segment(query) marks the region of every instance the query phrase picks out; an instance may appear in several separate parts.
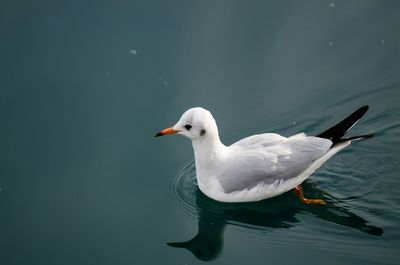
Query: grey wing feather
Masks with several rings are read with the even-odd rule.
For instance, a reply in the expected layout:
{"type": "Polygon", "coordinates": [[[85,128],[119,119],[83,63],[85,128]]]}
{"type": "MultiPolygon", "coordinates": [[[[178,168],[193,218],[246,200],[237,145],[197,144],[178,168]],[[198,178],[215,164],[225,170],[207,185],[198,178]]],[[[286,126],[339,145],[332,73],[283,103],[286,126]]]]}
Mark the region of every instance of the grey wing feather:
{"type": "Polygon", "coordinates": [[[241,147],[249,149],[259,148],[276,145],[276,144],[281,143],[287,140],[287,138],[275,133],[265,133],[263,134],[259,134],[244,138],[238,141],[231,145],[232,146],[241,147]]]}
{"type": "MultiPolygon", "coordinates": [[[[232,160],[218,177],[218,179],[226,193],[229,193],[246,189],[250,189],[261,183],[266,184],[279,183],[296,177],[311,165],[314,160],[320,157],[328,151],[332,144],[330,140],[314,137],[308,137],[303,134],[299,134],[291,137],[283,141],[278,141],[278,143],[264,146],[253,149],[242,150],[232,160]]],[[[241,144],[241,148],[246,147],[241,144]]],[[[251,148],[255,145],[249,145],[251,148]]]]}

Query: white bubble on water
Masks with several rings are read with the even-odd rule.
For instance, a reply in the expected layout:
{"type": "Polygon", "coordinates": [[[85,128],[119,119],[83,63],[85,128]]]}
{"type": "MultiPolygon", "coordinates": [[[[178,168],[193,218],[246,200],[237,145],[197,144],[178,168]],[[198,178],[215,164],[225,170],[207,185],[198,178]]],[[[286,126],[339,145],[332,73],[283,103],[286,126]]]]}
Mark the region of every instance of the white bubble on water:
{"type": "Polygon", "coordinates": [[[161,77],[159,77],[159,81],[165,86],[168,86],[168,81],[164,79],[161,77]]]}

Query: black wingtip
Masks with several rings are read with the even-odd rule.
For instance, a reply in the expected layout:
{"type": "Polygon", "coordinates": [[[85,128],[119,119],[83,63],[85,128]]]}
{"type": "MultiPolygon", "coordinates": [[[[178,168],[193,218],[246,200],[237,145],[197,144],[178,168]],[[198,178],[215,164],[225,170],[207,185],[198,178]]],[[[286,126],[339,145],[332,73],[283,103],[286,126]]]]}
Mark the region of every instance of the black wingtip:
{"type": "Polygon", "coordinates": [[[363,105],[365,106],[360,107],[346,118],[334,126],[316,136],[322,138],[330,139],[334,144],[339,142],[346,133],[359,121],[364,114],[368,111],[369,107],[368,105],[363,105]]]}
{"type": "Polygon", "coordinates": [[[358,121],[369,109],[369,105],[365,105],[359,108],[350,115],[344,120],[347,120],[349,118],[353,118],[353,120],[357,120],[358,121]]]}
{"type": "Polygon", "coordinates": [[[335,143],[336,144],[348,141],[355,141],[371,138],[375,136],[374,134],[368,134],[364,135],[354,136],[342,138],[335,143]]]}
{"type": "Polygon", "coordinates": [[[369,109],[369,105],[365,105],[361,107],[355,112],[359,112],[363,114],[367,112],[369,109]]]}

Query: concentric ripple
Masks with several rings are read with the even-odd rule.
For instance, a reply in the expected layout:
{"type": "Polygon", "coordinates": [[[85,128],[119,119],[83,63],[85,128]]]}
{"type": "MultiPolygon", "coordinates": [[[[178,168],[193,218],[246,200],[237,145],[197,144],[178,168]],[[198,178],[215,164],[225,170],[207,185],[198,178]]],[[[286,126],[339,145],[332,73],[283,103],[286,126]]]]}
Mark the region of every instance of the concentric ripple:
{"type": "Polygon", "coordinates": [[[191,161],[185,165],[178,173],[174,179],[172,183],[172,190],[178,210],[184,215],[191,218],[197,218],[196,201],[196,194],[198,187],[196,177],[196,173],[194,161],[191,161]]]}

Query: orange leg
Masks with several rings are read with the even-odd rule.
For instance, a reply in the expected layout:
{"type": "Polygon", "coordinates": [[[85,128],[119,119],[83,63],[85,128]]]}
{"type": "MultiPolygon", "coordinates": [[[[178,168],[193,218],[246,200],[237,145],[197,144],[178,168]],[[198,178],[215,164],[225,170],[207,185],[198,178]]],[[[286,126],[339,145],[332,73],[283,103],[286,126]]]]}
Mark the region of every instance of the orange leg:
{"type": "Polygon", "coordinates": [[[300,200],[302,203],[311,204],[326,205],[326,202],[324,200],[320,199],[308,199],[304,197],[303,191],[300,185],[299,185],[294,188],[295,193],[299,196],[300,200]]]}

